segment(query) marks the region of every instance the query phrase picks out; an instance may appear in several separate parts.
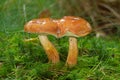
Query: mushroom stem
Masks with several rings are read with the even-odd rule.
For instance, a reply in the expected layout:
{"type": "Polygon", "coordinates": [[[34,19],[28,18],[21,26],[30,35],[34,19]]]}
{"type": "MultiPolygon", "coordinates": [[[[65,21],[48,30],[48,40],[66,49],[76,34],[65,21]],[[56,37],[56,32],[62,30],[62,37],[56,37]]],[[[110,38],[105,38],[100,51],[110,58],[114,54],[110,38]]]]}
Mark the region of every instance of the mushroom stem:
{"type": "Polygon", "coordinates": [[[77,64],[77,60],[78,52],[77,39],[74,37],[70,37],[69,40],[69,50],[67,59],[66,63],[66,67],[67,66],[71,67],[77,64]]]}
{"type": "Polygon", "coordinates": [[[52,43],[48,40],[47,36],[43,35],[40,35],[38,36],[41,43],[48,57],[49,61],[50,62],[55,63],[59,62],[59,54],[52,43]]]}

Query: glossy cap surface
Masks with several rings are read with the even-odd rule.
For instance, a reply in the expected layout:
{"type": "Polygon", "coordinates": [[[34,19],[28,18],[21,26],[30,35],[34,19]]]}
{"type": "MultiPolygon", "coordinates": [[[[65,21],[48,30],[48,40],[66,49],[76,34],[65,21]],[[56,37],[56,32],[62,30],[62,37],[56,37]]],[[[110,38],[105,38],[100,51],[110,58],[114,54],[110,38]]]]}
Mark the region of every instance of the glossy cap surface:
{"type": "Polygon", "coordinates": [[[79,37],[84,36],[90,33],[91,31],[91,27],[89,23],[85,20],[81,18],[77,17],[69,16],[65,16],[65,17],[59,20],[59,25],[58,23],[59,27],[60,31],[61,31],[59,35],[60,37],[63,36],[72,36],[79,37]]]}
{"type": "Polygon", "coordinates": [[[43,18],[39,19],[34,19],[25,24],[24,29],[26,32],[32,33],[45,34],[50,34],[56,36],[57,36],[57,30],[58,28],[57,23],[53,22],[54,21],[50,18],[43,18]]]}
{"type": "Polygon", "coordinates": [[[91,31],[91,27],[89,23],[85,20],[81,18],[77,17],[70,16],[66,16],[61,19],[55,20],[54,20],[50,18],[46,18],[36,19],[32,20],[27,23],[26,24],[24,28],[25,31],[28,32],[32,33],[45,34],[49,34],[53,35],[57,37],[70,36],[79,37],[84,36],[90,33],[91,31]]]}

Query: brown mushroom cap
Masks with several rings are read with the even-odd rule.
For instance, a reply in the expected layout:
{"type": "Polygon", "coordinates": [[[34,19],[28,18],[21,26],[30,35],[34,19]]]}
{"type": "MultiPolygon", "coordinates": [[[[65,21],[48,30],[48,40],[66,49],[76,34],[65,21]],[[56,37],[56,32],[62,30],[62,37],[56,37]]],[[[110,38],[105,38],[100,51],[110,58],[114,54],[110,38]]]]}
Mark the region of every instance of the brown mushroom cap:
{"type": "Polygon", "coordinates": [[[90,33],[91,31],[91,27],[89,23],[85,20],[81,18],[77,17],[70,16],[67,16],[63,17],[64,18],[58,20],[54,20],[50,18],[46,18],[36,19],[29,21],[25,26],[24,30],[27,32],[35,33],[44,34],[49,34],[53,35],[57,37],[70,36],[79,37],[84,36],[90,33]]]}
{"type": "Polygon", "coordinates": [[[24,30],[27,32],[32,33],[45,34],[50,34],[56,36],[57,36],[57,32],[58,26],[57,28],[57,23],[53,22],[54,21],[50,18],[43,18],[39,19],[34,19],[30,21],[27,23],[26,24],[24,27],[24,30]]]}
{"type": "Polygon", "coordinates": [[[90,33],[91,31],[91,27],[89,23],[85,20],[81,18],[77,17],[69,16],[65,16],[65,17],[59,20],[58,25],[61,32],[60,33],[58,36],[60,37],[65,36],[70,36],[79,37],[84,36],[90,33]]]}

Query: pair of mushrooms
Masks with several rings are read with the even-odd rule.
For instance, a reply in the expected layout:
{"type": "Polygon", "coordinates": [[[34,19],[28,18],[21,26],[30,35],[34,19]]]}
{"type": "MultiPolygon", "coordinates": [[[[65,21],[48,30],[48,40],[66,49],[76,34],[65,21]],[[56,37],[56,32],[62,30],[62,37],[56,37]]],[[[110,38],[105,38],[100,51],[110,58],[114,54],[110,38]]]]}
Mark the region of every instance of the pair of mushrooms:
{"type": "Polygon", "coordinates": [[[55,19],[57,20],[49,18],[34,19],[30,21],[27,23],[26,24],[24,28],[25,31],[31,33],[36,33],[40,36],[38,36],[41,43],[47,55],[50,62],[54,63],[58,63],[60,61],[59,54],[53,44],[48,40],[47,35],[49,34],[54,36],[58,38],[60,38],[64,36],[69,36],[69,47],[68,56],[66,61],[66,65],[69,66],[73,66],[77,63],[78,49],[77,45],[77,41],[76,37],[81,37],[86,35],[90,33],[91,31],[91,27],[89,23],[85,20],[79,17],[70,16],[66,16],[61,19],[55,19]]]}

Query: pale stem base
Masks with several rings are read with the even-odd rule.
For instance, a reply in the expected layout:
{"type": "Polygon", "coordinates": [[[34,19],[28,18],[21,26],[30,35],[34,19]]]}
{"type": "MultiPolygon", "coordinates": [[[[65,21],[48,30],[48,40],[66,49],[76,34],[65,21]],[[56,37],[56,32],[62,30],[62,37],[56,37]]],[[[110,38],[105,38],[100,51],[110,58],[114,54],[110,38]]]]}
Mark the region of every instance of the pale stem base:
{"type": "Polygon", "coordinates": [[[71,67],[77,64],[78,51],[77,40],[76,38],[72,37],[70,37],[69,40],[69,50],[67,59],[66,63],[66,67],[67,66],[71,67]]]}
{"type": "Polygon", "coordinates": [[[49,61],[50,62],[54,63],[58,63],[59,61],[59,54],[53,44],[48,40],[47,36],[43,35],[40,35],[38,36],[41,43],[48,57],[49,61]]]}

